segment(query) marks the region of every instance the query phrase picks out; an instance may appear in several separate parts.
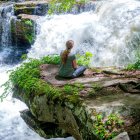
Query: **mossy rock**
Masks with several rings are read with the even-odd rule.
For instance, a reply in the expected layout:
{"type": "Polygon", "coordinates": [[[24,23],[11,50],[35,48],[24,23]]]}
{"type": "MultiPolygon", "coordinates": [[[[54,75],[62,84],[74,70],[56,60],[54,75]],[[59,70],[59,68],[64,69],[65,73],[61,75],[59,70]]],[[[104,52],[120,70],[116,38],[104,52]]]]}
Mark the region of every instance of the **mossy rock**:
{"type": "Polygon", "coordinates": [[[12,41],[13,45],[16,45],[14,44],[21,46],[28,46],[34,43],[36,32],[36,24],[34,20],[30,19],[26,18],[28,19],[24,19],[23,18],[19,19],[12,19],[11,21],[11,25],[12,41]]]}
{"type": "Polygon", "coordinates": [[[38,15],[42,16],[46,14],[47,14],[48,8],[48,2],[44,1],[27,1],[29,2],[16,3],[14,6],[14,11],[15,15],[23,14],[38,15]]]}

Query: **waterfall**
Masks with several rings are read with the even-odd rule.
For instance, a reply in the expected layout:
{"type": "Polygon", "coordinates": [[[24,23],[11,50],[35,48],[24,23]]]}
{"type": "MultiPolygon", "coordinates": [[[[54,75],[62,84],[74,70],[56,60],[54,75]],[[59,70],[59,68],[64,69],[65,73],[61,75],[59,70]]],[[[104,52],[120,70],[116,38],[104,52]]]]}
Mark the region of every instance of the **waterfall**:
{"type": "Polygon", "coordinates": [[[0,46],[4,47],[11,46],[11,28],[10,24],[11,18],[13,15],[13,6],[12,4],[4,5],[6,4],[0,6],[0,46]]]}
{"type": "MultiPolygon", "coordinates": [[[[12,98],[12,93],[9,93],[8,97],[2,102],[0,102],[0,140],[44,140],[46,139],[42,138],[37,134],[30,129],[22,119],[19,112],[21,110],[27,109],[27,106],[23,103],[18,100],[12,98]]],[[[15,61],[17,61],[19,52],[18,46],[12,46],[11,37],[11,26],[10,22],[14,15],[13,8],[13,4],[7,3],[0,5],[0,96],[3,92],[5,87],[1,87],[1,85],[5,83],[8,79],[9,73],[6,73],[10,70],[12,70],[16,68],[15,61]]],[[[71,140],[74,138],[69,138],[66,140],[71,140]]],[[[57,139],[60,140],[65,140],[63,139],[57,139]]]]}
{"type": "MultiPolygon", "coordinates": [[[[92,65],[95,66],[122,66],[127,64],[136,60],[135,55],[136,51],[140,51],[140,1],[132,0],[107,0],[101,1],[102,0],[95,2],[92,8],[90,4],[85,7],[78,12],[74,10],[72,13],[59,15],[47,16],[41,18],[37,20],[39,31],[36,40],[29,51],[28,57],[35,58],[39,58],[44,56],[48,54],[59,54],[65,47],[65,42],[69,39],[73,39],[75,43],[74,49],[75,53],[83,53],[87,51],[93,53],[92,65]],[[83,12],[84,9],[87,12],[83,12]]],[[[10,93],[8,97],[0,104],[0,140],[44,140],[31,130],[27,126],[24,122],[20,117],[19,111],[27,108],[24,104],[17,100],[12,98],[10,93]]],[[[13,52],[11,44],[10,21],[13,15],[13,4],[5,4],[0,6],[0,67],[0,86],[8,79],[7,71],[14,69],[17,65],[13,65],[13,60],[11,64],[7,64],[6,61],[10,62],[15,52],[13,52]]],[[[0,95],[3,91],[3,88],[0,87],[0,95]]]]}
{"type": "Polygon", "coordinates": [[[58,53],[59,54],[61,50],[65,49],[65,42],[70,39],[73,39],[75,43],[74,49],[75,53],[83,53],[87,51],[93,53],[93,57],[92,64],[94,66],[123,66],[129,64],[127,63],[135,62],[136,58],[135,57],[136,51],[140,50],[139,44],[140,38],[140,14],[139,16],[140,8],[140,2],[135,0],[109,0],[107,1],[97,1],[95,4],[95,10],[78,14],[76,15],[71,14],[67,14],[48,16],[38,19],[38,23],[40,30],[36,40],[34,44],[29,52],[28,57],[34,58],[39,57],[37,58],[44,56],[48,54],[54,54],[58,53]]]}
{"type": "Polygon", "coordinates": [[[5,62],[8,60],[6,60],[8,56],[12,50],[11,49],[11,29],[10,22],[13,15],[13,5],[11,4],[4,4],[0,5],[0,62],[2,65],[5,60],[5,62]]]}

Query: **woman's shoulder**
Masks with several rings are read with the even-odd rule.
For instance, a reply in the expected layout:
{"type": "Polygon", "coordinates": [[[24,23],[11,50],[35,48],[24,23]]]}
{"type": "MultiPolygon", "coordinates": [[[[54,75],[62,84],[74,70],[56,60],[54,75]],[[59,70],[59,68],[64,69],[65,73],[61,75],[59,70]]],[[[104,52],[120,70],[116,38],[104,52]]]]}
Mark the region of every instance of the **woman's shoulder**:
{"type": "Polygon", "coordinates": [[[69,56],[70,58],[75,59],[76,58],[75,53],[70,53],[69,56]]]}

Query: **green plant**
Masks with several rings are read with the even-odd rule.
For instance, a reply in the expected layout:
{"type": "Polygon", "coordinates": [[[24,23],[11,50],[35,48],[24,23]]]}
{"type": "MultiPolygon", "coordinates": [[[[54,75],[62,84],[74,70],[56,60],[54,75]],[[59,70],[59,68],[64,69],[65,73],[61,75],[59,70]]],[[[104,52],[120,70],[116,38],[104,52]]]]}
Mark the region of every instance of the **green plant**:
{"type": "MultiPolygon", "coordinates": [[[[46,63],[49,64],[60,64],[60,59],[61,59],[59,55],[48,55],[39,60],[40,59],[29,59],[28,62],[24,62],[20,67],[16,68],[16,70],[12,71],[9,77],[9,81],[8,81],[3,85],[5,88],[4,92],[0,97],[1,101],[2,100],[8,95],[10,89],[11,90],[12,90],[12,86],[15,87],[15,86],[19,88],[25,92],[27,96],[27,98],[32,94],[38,94],[36,95],[42,94],[46,94],[48,97],[53,99],[58,98],[64,94],[72,101],[73,100],[77,101],[77,98],[68,96],[66,95],[77,96],[79,92],[79,91],[83,89],[83,85],[78,83],[76,83],[72,85],[65,85],[63,89],[59,88],[55,88],[47,83],[40,79],[40,71],[39,66],[46,63]]],[[[22,59],[26,59],[27,57],[28,56],[24,55],[23,54],[22,59]]],[[[87,56],[87,53],[86,55],[83,56],[87,56]]],[[[82,65],[82,62],[81,63],[82,65]]]]}
{"type": "Polygon", "coordinates": [[[123,126],[124,122],[120,117],[118,114],[113,114],[113,113],[106,117],[104,117],[102,113],[97,113],[95,110],[94,113],[95,119],[93,127],[94,129],[95,134],[102,140],[104,139],[107,140],[111,140],[113,138],[123,130],[123,126]]]}
{"type": "Polygon", "coordinates": [[[26,32],[25,37],[31,45],[32,41],[33,43],[34,38],[34,34],[32,33],[27,33],[26,32]]]}
{"type": "Polygon", "coordinates": [[[4,87],[4,91],[0,96],[0,101],[2,102],[4,98],[6,98],[11,91],[12,91],[12,87],[10,81],[5,82],[2,86],[1,84],[1,87],[4,87]]]}
{"type": "Polygon", "coordinates": [[[83,89],[83,85],[78,83],[76,83],[71,85],[69,84],[65,85],[63,88],[63,92],[69,95],[73,95],[71,94],[75,95],[78,95],[81,90],[83,89]]]}
{"type": "Polygon", "coordinates": [[[26,25],[33,26],[33,24],[31,20],[26,20],[25,23],[26,25]]]}
{"type": "Polygon", "coordinates": [[[21,57],[22,60],[26,60],[27,58],[27,54],[23,54],[21,57]]]}
{"type": "Polygon", "coordinates": [[[86,52],[86,53],[82,55],[78,54],[76,55],[77,59],[78,66],[79,65],[90,66],[91,60],[91,59],[93,56],[93,54],[89,52],[86,52]]]}
{"type": "Polygon", "coordinates": [[[132,64],[128,64],[126,68],[124,69],[129,70],[140,70],[140,52],[137,52],[136,54],[136,58],[137,58],[136,62],[132,64]]]}
{"type": "Polygon", "coordinates": [[[140,59],[138,60],[133,64],[128,64],[128,66],[124,69],[129,70],[140,70],[140,59]]]}
{"type": "MultiPolygon", "coordinates": [[[[46,82],[40,79],[40,70],[39,66],[46,63],[49,64],[59,64],[60,62],[60,56],[58,55],[50,55],[46,56],[41,59],[29,59],[28,62],[23,62],[23,64],[10,73],[9,80],[2,86],[6,87],[4,92],[0,97],[2,101],[8,94],[10,89],[11,91],[13,87],[17,87],[22,91],[24,91],[25,95],[25,96],[27,99],[33,94],[38,95],[42,94],[46,94],[48,98],[49,99],[54,99],[62,97],[61,98],[65,97],[65,99],[69,99],[70,101],[74,101],[74,102],[78,101],[78,96],[77,96],[79,91],[82,90],[83,86],[80,84],[76,83],[72,85],[65,85],[64,88],[57,88],[50,85],[46,82]]],[[[23,58],[26,58],[26,54],[25,57],[23,54],[23,58]]]]}
{"type": "Polygon", "coordinates": [[[42,58],[42,63],[53,64],[60,64],[60,56],[58,55],[48,55],[42,58]]]}
{"type": "Polygon", "coordinates": [[[74,5],[79,4],[84,4],[89,0],[78,0],[80,1],[72,0],[51,0],[50,3],[50,7],[48,13],[51,14],[55,12],[61,12],[59,13],[70,11],[73,7],[74,5]]]}
{"type": "Polygon", "coordinates": [[[101,85],[96,83],[93,83],[92,86],[95,91],[98,91],[102,89],[101,85]]]}

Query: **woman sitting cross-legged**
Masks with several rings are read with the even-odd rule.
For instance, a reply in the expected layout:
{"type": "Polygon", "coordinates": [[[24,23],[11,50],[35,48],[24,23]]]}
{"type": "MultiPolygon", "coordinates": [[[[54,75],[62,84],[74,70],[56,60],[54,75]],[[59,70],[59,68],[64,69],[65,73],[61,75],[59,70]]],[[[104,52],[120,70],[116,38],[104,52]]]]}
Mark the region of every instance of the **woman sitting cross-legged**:
{"type": "Polygon", "coordinates": [[[84,73],[84,72],[86,69],[86,67],[82,66],[78,67],[76,62],[76,58],[74,54],[71,53],[71,49],[72,49],[74,45],[74,41],[72,40],[68,40],[66,43],[66,48],[65,50],[61,52],[60,56],[61,58],[61,62],[59,72],[58,76],[59,75],[60,77],[69,78],[75,78],[79,76],[84,73]]]}

